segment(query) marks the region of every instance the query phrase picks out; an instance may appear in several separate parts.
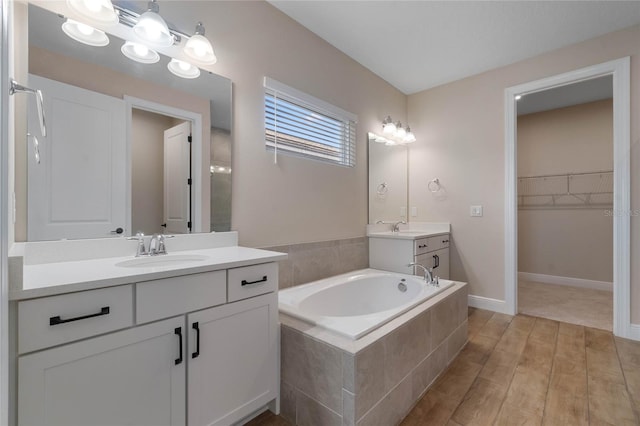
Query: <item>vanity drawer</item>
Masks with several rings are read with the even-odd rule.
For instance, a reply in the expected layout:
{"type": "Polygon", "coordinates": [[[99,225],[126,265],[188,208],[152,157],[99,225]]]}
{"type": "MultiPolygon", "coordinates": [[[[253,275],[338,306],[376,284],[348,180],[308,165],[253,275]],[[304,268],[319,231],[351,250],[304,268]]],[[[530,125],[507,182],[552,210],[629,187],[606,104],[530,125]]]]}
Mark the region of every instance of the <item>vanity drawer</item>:
{"type": "Polygon", "coordinates": [[[449,234],[445,234],[443,235],[429,237],[429,250],[427,251],[431,251],[438,250],[444,248],[449,248],[450,236],[449,234]]]}
{"type": "Polygon", "coordinates": [[[422,238],[415,240],[414,255],[419,255],[427,252],[433,250],[430,246],[430,238],[422,238]]]}
{"type": "Polygon", "coordinates": [[[119,286],[24,301],[18,302],[18,352],[21,354],[128,327],[133,326],[133,292],[132,285],[119,286]]]}
{"type": "Polygon", "coordinates": [[[278,287],[278,264],[274,262],[232,269],[228,269],[228,301],[232,302],[272,292],[277,291],[278,287]]]}
{"type": "Polygon", "coordinates": [[[194,274],[136,283],[136,323],[139,324],[186,313],[226,303],[226,270],[217,271],[194,274]]]}

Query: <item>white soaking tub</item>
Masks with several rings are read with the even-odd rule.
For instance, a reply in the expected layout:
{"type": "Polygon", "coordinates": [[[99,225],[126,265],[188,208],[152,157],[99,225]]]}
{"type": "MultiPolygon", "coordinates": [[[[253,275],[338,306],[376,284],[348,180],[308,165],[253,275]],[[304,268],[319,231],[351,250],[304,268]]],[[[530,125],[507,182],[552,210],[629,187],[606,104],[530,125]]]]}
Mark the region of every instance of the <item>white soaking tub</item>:
{"type": "Polygon", "coordinates": [[[439,287],[427,284],[421,277],[372,269],[365,269],[336,276],[280,291],[279,296],[279,310],[286,314],[325,328],[352,339],[356,340],[451,286],[455,283],[448,280],[440,280],[439,287]]]}

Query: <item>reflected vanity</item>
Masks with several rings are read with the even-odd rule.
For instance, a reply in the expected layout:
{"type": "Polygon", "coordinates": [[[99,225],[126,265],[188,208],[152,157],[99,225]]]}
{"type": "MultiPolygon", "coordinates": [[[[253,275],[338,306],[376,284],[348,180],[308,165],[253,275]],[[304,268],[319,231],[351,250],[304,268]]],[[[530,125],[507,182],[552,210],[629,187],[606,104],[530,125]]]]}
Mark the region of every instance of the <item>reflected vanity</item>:
{"type": "Polygon", "coordinates": [[[93,47],[79,43],[66,36],[61,29],[65,17],[31,4],[28,8],[29,20],[29,85],[43,89],[47,124],[50,129],[46,138],[39,133],[36,106],[28,106],[28,132],[38,137],[40,164],[35,159],[32,146],[25,147],[27,157],[17,156],[16,167],[28,183],[26,190],[16,190],[17,206],[28,206],[25,215],[19,207],[16,222],[16,240],[36,241],[134,235],[138,232],[175,234],[230,230],[231,207],[232,85],[231,80],[206,71],[193,80],[179,78],[168,72],[166,66],[170,58],[163,56],[157,64],[141,64],[127,59],[120,51],[123,41],[110,34],[109,46],[93,47]]]}

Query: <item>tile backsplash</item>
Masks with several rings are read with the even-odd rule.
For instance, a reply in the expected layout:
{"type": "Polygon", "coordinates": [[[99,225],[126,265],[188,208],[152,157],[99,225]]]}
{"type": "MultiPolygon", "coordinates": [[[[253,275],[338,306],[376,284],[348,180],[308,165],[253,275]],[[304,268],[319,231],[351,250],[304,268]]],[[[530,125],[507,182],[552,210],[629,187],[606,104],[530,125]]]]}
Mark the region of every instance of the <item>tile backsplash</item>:
{"type": "Polygon", "coordinates": [[[355,238],[272,247],[265,247],[264,249],[289,254],[288,259],[279,262],[279,288],[283,289],[340,274],[369,267],[368,241],[366,237],[355,238]]]}

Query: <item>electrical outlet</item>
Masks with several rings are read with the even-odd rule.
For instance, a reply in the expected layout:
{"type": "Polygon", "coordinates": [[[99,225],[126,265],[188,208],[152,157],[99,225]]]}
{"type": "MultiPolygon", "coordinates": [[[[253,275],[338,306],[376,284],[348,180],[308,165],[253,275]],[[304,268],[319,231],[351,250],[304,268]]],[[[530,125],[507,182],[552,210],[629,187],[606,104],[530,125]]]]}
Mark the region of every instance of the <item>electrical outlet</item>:
{"type": "Polygon", "coordinates": [[[470,206],[470,216],[473,217],[482,217],[483,215],[483,206],[481,205],[474,205],[470,206]]]}
{"type": "Polygon", "coordinates": [[[412,217],[416,217],[418,216],[418,212],[417,207],[411,207],[411,215],[412,217]]]}

